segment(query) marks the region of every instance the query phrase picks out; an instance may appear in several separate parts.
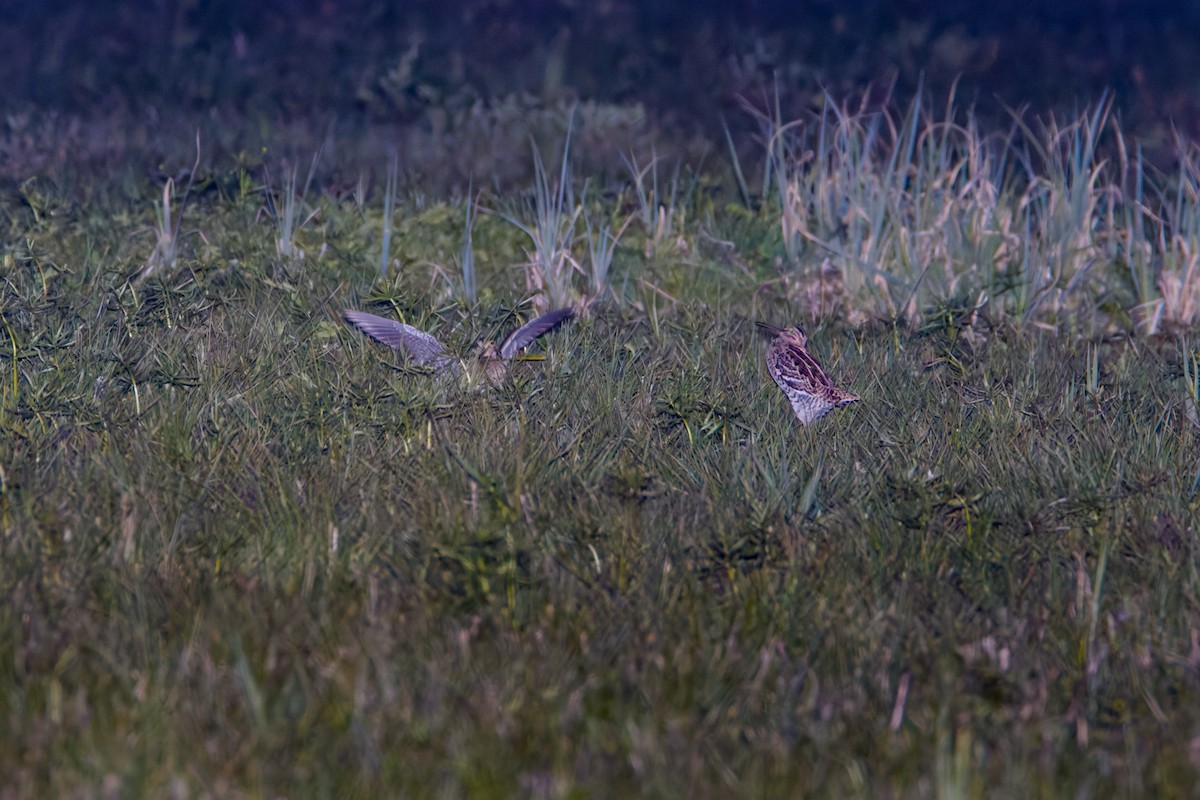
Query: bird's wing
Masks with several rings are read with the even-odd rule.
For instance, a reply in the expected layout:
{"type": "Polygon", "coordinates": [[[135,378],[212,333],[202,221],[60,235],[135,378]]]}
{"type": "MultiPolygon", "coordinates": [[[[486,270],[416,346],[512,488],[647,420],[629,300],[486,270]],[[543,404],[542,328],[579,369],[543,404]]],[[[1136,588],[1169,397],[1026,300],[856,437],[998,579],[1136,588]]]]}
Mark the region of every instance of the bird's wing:
{"type": "Polygon", "coordinates": [[[346,310],[342,312],[346,320],[367,335],[379,342],[406,353],[416,363],[424,365],[436,364],[444,351],[442,344],[433,336],[409,325],[360,311],[346,310]]]}
{"type": "Polygon", "coordinates": [[[551,311],[524,324],[504,339],[499,348],[500,356],[505,359],[512,358],[515,354],[538,338],[574,316],[574,311],[570,308],[562,308],[551,311]]]}
{"type": "Polygon", "coordinates": [[[788,349],[790,360],[796,372],[800,374],[816,391],[818,388],[833,387],[833,383],[815,357],[810,354],[806,349],[797,347],[789,344],[788,349]]]}

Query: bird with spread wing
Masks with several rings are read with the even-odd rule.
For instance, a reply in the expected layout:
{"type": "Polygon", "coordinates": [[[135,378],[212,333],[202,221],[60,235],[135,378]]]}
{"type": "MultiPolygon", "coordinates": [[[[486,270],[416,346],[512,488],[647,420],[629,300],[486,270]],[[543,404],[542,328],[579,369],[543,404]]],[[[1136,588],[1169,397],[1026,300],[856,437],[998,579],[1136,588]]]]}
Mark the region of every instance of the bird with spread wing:
{"type": "Polygon", "coordinates": [[[512,332],[497,345],[490,341],[483,343],[473,359],[459,359],[447,354],[441,342],[430,334],[410,325],[360,311],[346,310],[342,312],[346,321],[374,340],[405,353],[414,363],[431,367],[439,377],[452,377],[465,373],[469,381],[483,379],[493,386],[499,385],[507,374],[508,362],[523,349],[574,316],[572,308],[560,308],[530,320],[512,332]]]}

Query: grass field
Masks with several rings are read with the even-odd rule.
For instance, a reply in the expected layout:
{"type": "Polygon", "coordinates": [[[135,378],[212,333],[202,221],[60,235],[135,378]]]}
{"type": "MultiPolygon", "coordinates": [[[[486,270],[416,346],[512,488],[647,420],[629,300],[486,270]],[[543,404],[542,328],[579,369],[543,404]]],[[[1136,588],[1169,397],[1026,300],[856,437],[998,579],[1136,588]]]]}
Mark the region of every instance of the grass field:
{"type": "Polygon", "coordinates": [[[1197,157],[1186,149],[1177,173],[1151,175],[1100,105],[1073,123],[991,137],[915,106],[880,117],[834,109],[803,126],[764,116],[763,159],[674,170],[643,153],[623,175],[573,175],[555,141],[531,191],[431,199],[401,188],[335,195],[307,159],[260,174],[218,163],[155,186],[138,174],[31,176],[3,198],[5,230],[0,306],[0,734],[0,796],[423,797],[995,797],[1184,796],[1195,792],[1200,761],[1200,388],[1197,157]],[[341,323],[341,308],[360,308],[431,330],[458,353],[550,305],[588,297],[582,317],[540,341],[499,390],[442,383],[341,323]],[[801,428],[767,374],[754,320],[804,324],[827,371],[863,402],[801,428]]]}

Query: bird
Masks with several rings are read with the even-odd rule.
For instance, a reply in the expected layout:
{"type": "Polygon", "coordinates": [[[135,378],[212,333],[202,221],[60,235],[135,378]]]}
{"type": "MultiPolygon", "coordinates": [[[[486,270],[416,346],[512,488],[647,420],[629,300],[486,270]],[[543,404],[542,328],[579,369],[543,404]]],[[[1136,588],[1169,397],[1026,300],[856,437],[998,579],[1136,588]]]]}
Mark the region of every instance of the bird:
{"type": "Polygon", "coordinates": [[[757,326],[774,338],[766,354],[766,362],[771,376],[788,399],[797,418],[802,424],[807,425],[833,410],[860,400],[859,396],[837,387],[807,349],[807,335],[803,329],[794,325],[780,328],[758,321],[757,326]]]}
{"type": "Polygon", "coordinates": [[[560,308],[534,318],[512,332],[497,345],[490,341],[483,343],[476,353],[477,368],[468,360],[460,360],[447,354],[441,342],[432,335],[413,326],[364,312],[348,309],[341,311],[345,320],[371,338],[404,353],[417,364],[431,367],[436,375],[443,378],[453,377],[465,372],[469,381],[481,377],[494,387],[500,385],[507,373],[507,363],[519,352],[541,336],[549,332],[574,316],[572,308],[560,308]]]}

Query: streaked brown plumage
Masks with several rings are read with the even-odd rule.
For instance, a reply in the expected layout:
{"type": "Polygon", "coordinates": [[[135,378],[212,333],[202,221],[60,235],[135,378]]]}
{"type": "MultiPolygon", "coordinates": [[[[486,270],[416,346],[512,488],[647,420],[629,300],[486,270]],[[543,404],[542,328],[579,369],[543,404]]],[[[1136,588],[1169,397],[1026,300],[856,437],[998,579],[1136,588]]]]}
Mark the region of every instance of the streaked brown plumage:
{"type": "Polygon", "coordinates": [[[469,379],[480,377],[497,386],[507,374],[507,362],[521,350],[543,335],[573,317],[574,313],[569,307],[548,312],[526,323],[508,335],[498,346],[492,342],[486,342],[480,347],[476,358],[478,369],[463,361],[447,355],[443,346],[434,336],[412,326],[364,312],[346,309],[342,312],[345,320],[373,339],[404,353],[417,364],[429,366],[441,377],[457,376],[465,371],[469,379]]]}
{"type": "Polygon", "coordinates": [[[795,325],[781,329],[758,321],[758,326],[774,338],[766,354],[767,367],[772,377],[788,399],[797,418],[806,425],[823,416],[833,409],[845,406],[861,399],[857,395],[838,388],[826,374],[817,361],[807,350],[807,337],[804,331],[795,325]]]}

